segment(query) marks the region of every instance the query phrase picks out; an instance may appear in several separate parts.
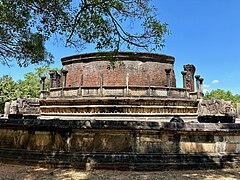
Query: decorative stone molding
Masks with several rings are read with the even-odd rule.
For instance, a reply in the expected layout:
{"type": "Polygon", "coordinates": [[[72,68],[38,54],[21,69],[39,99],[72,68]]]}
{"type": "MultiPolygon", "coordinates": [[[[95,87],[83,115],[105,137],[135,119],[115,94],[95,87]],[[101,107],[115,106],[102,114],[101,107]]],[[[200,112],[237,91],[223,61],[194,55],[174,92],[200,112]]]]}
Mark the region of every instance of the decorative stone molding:
{"type": "Polygon", "coordinates": [[[188,72],[186,74],[186,88],[189,88],[191,92],[194,92],[194,78],[195,70],[196,70],[195,66],[191,64],[186,64],[188,65],[184,65],[184,71],[188,72]]]}
{"type": "Polygon", "coordinates": [[[223,116],[227,114],[234,114],[236,113],[231,102],[231,101],[218,100],[218,99],[205,100],[201,99],[199,103],[198,112],[199,116],[208,115],[219,116],[223,116]]]}

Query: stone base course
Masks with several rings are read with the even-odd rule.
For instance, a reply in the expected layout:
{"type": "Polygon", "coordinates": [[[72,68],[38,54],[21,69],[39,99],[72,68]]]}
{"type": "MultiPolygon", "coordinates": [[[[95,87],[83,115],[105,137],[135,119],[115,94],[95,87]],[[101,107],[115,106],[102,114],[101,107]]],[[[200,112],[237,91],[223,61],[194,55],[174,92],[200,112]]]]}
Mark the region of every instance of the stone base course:
{"type": "Polygon", "coordinates": [[[75,168],[86,169],[86,170],[99,169],[124,170],[152,171],[159,170],[161,171],[166,170],[182,170],[205,169],[209,169],[228,168],[239,167],[240,163],[240,154],[153,154],[123,153],[88,153],[66,152],[49,152],[27,150],[0,149],[0,161],[3,163],[21,164],[28,165],[39,165],[45,167],[75,168]]]}
{"type": "Polygon", "coordinates": [[[0,161],[10,163],[37,164],[45,166],[70,167],[93,169],[147,170],[187,169],[198,169],[231,167],[238,166],[240,162],[240,124],[188,123],[178,123],[135,121],[92,121],[70,120],[10,119],[0,119],[0,161]]]}

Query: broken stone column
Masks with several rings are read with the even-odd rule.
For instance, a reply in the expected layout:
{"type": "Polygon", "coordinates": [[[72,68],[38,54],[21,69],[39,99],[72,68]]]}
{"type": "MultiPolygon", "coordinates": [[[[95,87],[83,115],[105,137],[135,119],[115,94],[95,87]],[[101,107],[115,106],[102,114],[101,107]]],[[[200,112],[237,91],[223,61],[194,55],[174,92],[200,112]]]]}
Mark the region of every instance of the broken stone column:
{"type": "Polygon", "coordinates": [[[188,88],[192,91],[190,92],[194,92],[194,78],[195,70],[196,70],[195,66],[191,64],[188,64],[183,66],[184,67],[184,71],[185,71],[187,72],[185,78],[186,76],[185,81],[185,83],[186,87],[184,88],[188,88]]]}
{"type": "Polygon", "coordinates": [[[170,75],[171,69],[165,69],[167,80],[167,87],[170,87],[171,85],[170,75]]]}
{"type": "Polygon", "coordinates": [[[186,88],[186,77],[187,71],[183,71],[181,72],[183,79],[183,88],[186,88]]]}
{"type": "Polygon", "coordinates": [[[200,88],[200,92],[203,96],[203,82],[204,78],[199,78],[200,88]]]}
{"type": "Polygon", "coordinates": [[[41,78],[40,83],[40,91],[44,91],[45,89],[45,82],[46,76],[43,75],[39,78],[41,78]]]}
{"type": "Polygon", "coordinates": [[[197,94],[197,98],[200,98],[200,83],[199,78],[200,80],[200,75],[197,75],[195,76],[196,80],[196,88],[197,94]]]}
{"type": "Polygon", "coordinates": [[[50,79],[50,88],[53,88],[54,86],[54,71],[49,71],[50,79]]]}
{"type": "Polygon", "coordinates": [[[62,69],[63,79],[63,87],[66,87],[66,82],[68,70],[64,69],[62,69]]]}
{"type": "Polygon", "coordinates": [[[50,79],[50,88],[54,88],[62,86],[61,85],[61,75],[59,74],[58,73],[56,70],[51,70],[49,71],[50,79]]]}

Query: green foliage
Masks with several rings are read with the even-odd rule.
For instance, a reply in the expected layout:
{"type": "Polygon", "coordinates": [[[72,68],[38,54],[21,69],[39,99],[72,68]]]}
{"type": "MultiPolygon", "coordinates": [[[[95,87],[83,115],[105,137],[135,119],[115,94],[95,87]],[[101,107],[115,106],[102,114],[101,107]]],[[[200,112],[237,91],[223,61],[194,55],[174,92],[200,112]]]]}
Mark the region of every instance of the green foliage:
{"type": "Polygon", "coordinates": [[[205,98],[208,99],[214,98],[219,99],[228,100],[232,100],[234,96],[233,95],[230,91],[225,91],[221,89],[215,89],[217,90],[213,90],[209,93],[206,93],[205,98]]]}
{"type": "Polygon", "coordinates": [[[45,39],[44,35],[38,32],[33,32],[32,29],[34,25],[32,21],[33,16],[31,15],[31,11],[27,5],[23,5],[25,1],[3,0],[0,3],[0,62],[3,64],[9,64],[12,60],[16,60],[19,66],[26,66],[30,64],[35,64],[41,62],[45,62],[49,63],[52,62],[52,56],[50,53],[46,52],[44,44],[45,39]]]}
{"type": "Polygon", "coordinates": [[[95,48],[99,50],[118,51],[121,47],[130,49],[143,48],[150,51],[160,49],[164,46],[164,34],[169,33],[166,23],[161,23],[157,18],[157,12],[156,8],[150,5],[150,0],[83,0],[79,1],[67,0],[57,0],[53,1],[41,0],[32,1],[28,0],[0,0],[0,63],[7,64],[13,60],[17,60],[19,66],[26,66],[40,62],[51,63],[53,59],[52,55],[45,50],[44,42],[50,39],[53,35],[58,37],[66,46],[80,49],[84,48],[87,44],[95,44],[95,48]],[[129,28],[125,28],[133,25],[133,22],[136,22],[136,30],[129,28]]]}
{"type": "Polygon", "coordinates": [[[3,113],[3,109],[4,109],[5,102],[10,101],[14,99],[19,96],[18,86],[16,82],[12,79],[13,78],[7,75],[2,76],[4,77],[0,77],[0,113],[3,113]]]}
{"type": "MultiPolygon", "coordinates": [[[[0,77],[0,113],[3,113],[4,107],[5,102],[13,100],[15,100],[18,98],[22,98],[29,97],[33,98],[35,97],[39,97],[40,93],[40,78],[42,75],[46,75],[46,77],[50,69],[49,67],[37,67],[39,68],[35,68],[35,72],[30,72],[25,74],[23,80],[18,80],[16,83],[11,77],[7,75],[3,75],[3,77],[0,77]]],[[[49,78],[45,78],[47,79],[45,80],[46,88],[47,89],[49,85],[49,78]]],[[[53,70],[57,70],[59,69],[55,69],[53,70]]]]}
{"type": "Polygon", "coordinates": [[[205,95],[204,99],[211,99],[213,98],[218,99],[222,99],[228,101],[233,101],[231,102],[235,105],[233,106],[236,106],[236,103],[240,102],[240,95],[236,94],[237,95],[233,95],[231,91],[227,90],[229,91],[225,91],[221,89],[215,89],[217,90],[213,90],[209,93],[208,91],[205,95]]]}

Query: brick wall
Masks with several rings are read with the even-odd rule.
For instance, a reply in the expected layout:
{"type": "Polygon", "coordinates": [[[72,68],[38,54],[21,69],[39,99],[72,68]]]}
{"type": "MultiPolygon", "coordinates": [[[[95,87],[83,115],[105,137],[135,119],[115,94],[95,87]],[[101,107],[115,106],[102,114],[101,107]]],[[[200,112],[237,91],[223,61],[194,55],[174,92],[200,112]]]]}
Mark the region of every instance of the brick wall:
{"type": "Polygon", "coordinates": [[[101,73],[103,77],[103,85],[126,85],[127,77],[128,75],[128,81],[129,85],[144,86],[149,86],[147,85],[156,86],[167,86],[165,69],[169,68],[172,69],[171,74],[171,86],[176,88],[176,81],[174,72],[173,68],[174,58],[169,56],[162,55],[158,55],[154,54],[154,57],[145,55],[153,55],[146,53],[135,53],[134,58],[131,53],[125,53],[125,56],[120,59],[122,63],[116,62],[115,64],[115,68],[108,69],[109,65],[110,64],[108,60],[101,59],[96,57],[96,54],[92,53],[93,54],[88,54],[87,58],[80,55],[66,58],[63,58],[62,61],[64,68],[68,70],[67,79],[67,87],[77,87],[81,84],[84,86],[99,86],[100,84],[101,73]],[[130,56],[127,55],[130,54],[130,56]]]}

